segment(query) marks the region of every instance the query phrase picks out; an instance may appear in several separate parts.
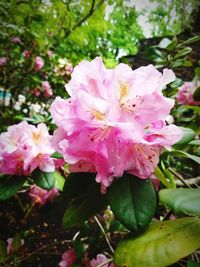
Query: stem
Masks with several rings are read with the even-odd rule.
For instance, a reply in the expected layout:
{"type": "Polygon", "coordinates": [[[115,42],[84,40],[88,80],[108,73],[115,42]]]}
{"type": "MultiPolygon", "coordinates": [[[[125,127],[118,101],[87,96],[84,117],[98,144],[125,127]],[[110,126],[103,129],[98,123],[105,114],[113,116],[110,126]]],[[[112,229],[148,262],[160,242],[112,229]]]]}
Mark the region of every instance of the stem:
{"type": "Polygon", "coordinates": [[[35,207],[35,203],[34,202],[28,210],[24,218],[25,222],[26,221],[28,217],[31,213],[34,207],[35,207]]]}
{"type": "Polygon", "coordinates": [[[114,253],[114,249],[113,249],[111,244],[109,238],[100,222],[97,217],[98,216],[94,216],[94,218],[96,222],[100,228],[105,238],[110,250],[112,253],[113,255],[114,253]]]}
{"type": "Polygon", "coordinates": [[[181,174],[177,173],[173,168],[169,167],[168,169],[183,183],[186,187],[193,188],[190,186],[191,185],[187,183],[181,174]]]}

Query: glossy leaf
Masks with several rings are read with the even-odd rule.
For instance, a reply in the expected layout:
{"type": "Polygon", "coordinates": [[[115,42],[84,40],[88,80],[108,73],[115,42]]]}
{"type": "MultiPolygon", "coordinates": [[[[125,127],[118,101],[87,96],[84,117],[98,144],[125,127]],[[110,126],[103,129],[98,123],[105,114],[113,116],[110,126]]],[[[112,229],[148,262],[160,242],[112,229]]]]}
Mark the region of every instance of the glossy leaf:
{"type": "Polygon", "coordinates": [[[57,175],[56,172],[43,172],[39,170],[35,170],[32,174],[32,176],[34,180],[35,184],[42,188],[49,190],[53,188],[55,184],[55,176],[57,175]]]}
{"type": "Polygon", "coordinates": [[[126,239],[121,241],[115,251],[114,257],[114,261],[118,267],[124,267],[122,266],[131,267],[165,267],[172,264],[176,262],[180,259],[189,255],[194,251],[200,247],[200,218],[188,218],[190,217],[167,221],[162,222],[158,222],[151,224],[148,228],[142,235],[131,238],[126,239]]]}
{"type": "Polygon", "coordinates": [[[195,262],[191,260],[190,259],[187,263],[187,267],[200,267],[200,263],[195,262]]]}
{"type": "Polygon", "coordinates": [[[200,217],[200,189],[196,188],[180,188],[176,189],[164,189],[159,192],[159,195],[160,201],[168,207],[174,210],[174,211],[188,214],[193,215],[199,215],[200,217]]]}
{"type": "Polygon", "coordinates": [[[182,138],[174,145],[183,145],[188,143],[192,140],[193,140],[196,134],[192,129],[183,127],[179,127],[181,130],[183,135],[182,138]]]}
{"type": "Polygon", "coordinates": [[[194,92],[193,95],[193,99],[197,101],[200,101],[200,87],[197,87],[194,92]]]}
{"type": "Polygon", "coordinates": [[[24,183],[26,179],[26,177],[22,176],[5,176],[5,179],[1,179],[0,186],[0,200],[5,200],[11,197],[17,193],[20,190],[24,183]]]}
{"type": "Polygon", "coordinates": [[[120,178],[112,184],[108,190],[108,197],[109,203],[114,214],[119,221],[126,227],[130,230],[135,231],[141,230],[147,226],[150,223],[155,211],[156,205],[156,194],[152,183],[150,179],[143,180],[129,174],[125,174],[124,176],[120,178]]]}
{"type": "Polygon", "coordinates": [[[86,194],[80,196],[73,200],[69,206],[66,210],[63,217],[62,224],[64,228],[70,228],[74,226],[78,225],[82,223],[92,216],[101,211],[106,205],[106,199],[105,195],[101,194],[99,186],[94,186],[91,191],[86,194]]]}
{"type": "Polygon", "coordinates": [[[57,171],[56,171],[54,176],[55,178],[55,182],[54,187],[55,187],[61,191],[62,191],[64,186],[65,180],[65,178],[57,171]]]}
{"type": "Polygon", "coordinates": [[[90,173],[72,173],[67,177],[63,190],[63,197],[67,200],[65,201],[69,201],[79,196],[87,191],[89,191],[91,186],[95,186],[97,184],[95,180],[95,178],[96,174],[90,173]]]}

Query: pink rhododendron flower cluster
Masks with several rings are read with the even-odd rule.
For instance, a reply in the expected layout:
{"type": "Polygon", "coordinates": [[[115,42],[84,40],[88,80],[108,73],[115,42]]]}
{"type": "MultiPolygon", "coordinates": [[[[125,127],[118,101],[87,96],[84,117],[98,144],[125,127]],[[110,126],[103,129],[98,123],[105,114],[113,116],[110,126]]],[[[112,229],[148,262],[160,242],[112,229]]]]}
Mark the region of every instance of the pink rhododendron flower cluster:
{"type": "Polygon", "coordinates": [[[74,249],[68,249],[62,256],[62,261],[59,262],[59,267],[68,267],[72,266],[72,265],[77,259],[76,254],[74,249]]]}
{"type": "Polygon", "coordinates": [[[45,97],[50,97],[54,94],[53,93],[51,86],[48,81],[43,81],[42,84],[42,90],[44,94],[45,97]]]}
{"type": "Polygon", "coordinates": [[[200,82],[185,82],[179,89],[179,91],[177,96],[177,100],[179,104],[186,105],[200,105],[200,101],[195,101],[193,98],[193,93],[194,93],[196,88],[200,86],[200,82]]]}
{"type": "Polygon", "coordinates": [[[7,58],[5,57],[0,57],[0,67],[4,67],[2,66],[6,65],[7,61],[7,58]]]}
{"type": "Polygon", "coordinates": [[[29,175],[32,171],[38,167],[45,172],[49,172],[54,171],[55,167],[53,158],[50,157],[54,150],[51,145],[50,141],[51,137],[48,132],[46,125],[42,123],[36,127],[27,123],[26,121],[21,122],[21,123],[14,125],[8,127],[8,131],[0,134],[0,172],[6,174],[29,175]]]}
{"type": "MultiPolygon", "coordinates": [[[[7,241],[7,254],[11,254],[14,253],[13,241],[14,239],[12,238],[8,238],[7,241]]],[[[21,248],[24,244],[24,239],[21,239],[20,242],[20,246],[21,248]]]]}
{"type": "Polygon", "coordinates": [[[27,50],[26,49],[23,53],[23,55],[25,58],[29,58],[31,56],[31,52],[27,50]]]}
{"type": "Polygon", "coordinates": [[[109,186],[112,182],[114,178],[122,176],[125,171],[143,179],[148,178],[153,172],[159,161],[159,156],[164,148],[168,148],[181,138],[181,132],[179,128],[173,124],[166,125],[165,118],[169,115],[170,111],[174,104],[174,100],[164,97],[161,90],[176,78],[172,70],[164,69],[162,74],[152,65],[141,67],[133,71],[128,65],[120,64],[114,69],[106,69],[100,57],[98,57],[91,62],[83,61],[74,68],[71,81],[67,84],[66,88],[68,93],[71,97],[67,99],[56,98],[51,107],[51,113],[55,122],[58,127],[54,133],[52,142],[56,150],[62,154],[66,162],[71,163],[71,171],[82,172],[86,171],[97,172],[96,181],[102,184],[102,189],[109,186]]]}
{"type": "Polygon", "coordinates": [[[113,263],[109,264],[108,262],[106,265],[106,263],[108,260],[108,259],[105,255],[101,254],[98,254],[96,258],[97,259],[92,259],[90,262],[90,267],[96,267],[101,264],[105,263],[103,266],[106,267],[116,267],[113,263]]]}
{"type": "Polygon", "coordinates": [[[35,185],[33,185],[30,190],[28,194],[29,194],[30,198],[31,198],[33,203],[40,205],[42,205],[42,206],[46,204],[46,202],[51,201],[57,196],[59,195],[59,192],[57,188],[53,188],[50,190],[49,191],[41,188],[35,185]]]}
{"type": "Polygon", "coordinates": [[[35,59],[35,63],[34,68],[35,71],[40,71],[38,70],[42,69],[43,65],[44,67],[44,62],[43,58],[42,58],[39,56],[38,55],[35,59]]]}

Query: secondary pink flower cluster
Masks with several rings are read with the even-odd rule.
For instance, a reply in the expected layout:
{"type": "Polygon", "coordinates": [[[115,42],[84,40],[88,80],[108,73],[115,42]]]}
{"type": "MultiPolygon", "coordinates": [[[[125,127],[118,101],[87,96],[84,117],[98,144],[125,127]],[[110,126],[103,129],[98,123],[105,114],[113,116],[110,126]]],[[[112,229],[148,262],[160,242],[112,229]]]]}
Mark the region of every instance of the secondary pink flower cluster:
{"type": "Polygon", "coordinates": [[[0,172],[6,174],[29,175],[32,171],[38,167],[45,172],[49,172],[54,171],[54,160],[50,157],[54,150],[51,145],[50,141],[51,137],[48,132],[46,125],[42,123],[36,127],[27,123],[26,121],[21,122],[21,123],[14,125],[8,127],[8,131],[0,134],[0,172]]]}
{"type": "MultiPolygon", "coordinates": [[[[13,244],[14,239],[12,238],[8,238],[7,241],[7,254],[13,254],[15,250],[13,244]]],[[[20,242],[20,247],[24,246],[24,239],[21,239],[20,242]]]]}
{"type": "Polygon", "coordinates": [[[57,188],[53,188],[50,190],[49,191],[41,188],[35,185],[33,185],[28,193],[33,203],[43,206],[44,205],[48,202],[53,200],[55,197],[59,195],[59,192],[57,188]]]}
{"type": "Polygon", "coordinates": [[[193,98],[193,93],[194,93],[196,88],[200,86],[200,82],[185,82],[179,89],[179,91],[177,96],[177,100],[179,104],[186,105],[200,105],[200,101],[195,101],[193,98]]]}
{"type": "Polygon", "coordinates": [[[44,64],[44,61],[42,57],[38,56],[35,58],[34,70],[37,71],[38,71],[43,68],[44,64]]]}
{"type": "Polygon", "coordinates": [[[72,266],[72,265],[76,260],[77,259],[76,254],[74,249],[68,249],[62,256],[62,261],[59,262],[59,267],[68,267],[72,266]]]}
{"type": "Polygon", "coordinates": [[[170,70],[166,69],[161,73],[152,65],[141,67],[133,71],[128,65],[120,64],[114,69],[106,69],[100,57],[98,57],[91,62],[83,61],[74,69],[71,80],[66,87],[68,93],[71,97],[67,99],[56,98],[51,107],[51,113],[55,122],[58,127],[54,133],[52,141],[55,149],[62,154],[66,162],[71,163],[71,172],[97,172],[96,181],[102,184],[103,188],[108,187],[112,182],[115,177],[120,177],[126,171],[143,179],[148,177],[153,173],[155,168],[159,161],[159,156],[164,148],[168,148],[180,139],[182,134],[178,127],[172,124],[166,125],[165,120],[174,104],[174,100],[164,97],[161,90],[169,83],[175,79],[174,73],[170,70]]]}

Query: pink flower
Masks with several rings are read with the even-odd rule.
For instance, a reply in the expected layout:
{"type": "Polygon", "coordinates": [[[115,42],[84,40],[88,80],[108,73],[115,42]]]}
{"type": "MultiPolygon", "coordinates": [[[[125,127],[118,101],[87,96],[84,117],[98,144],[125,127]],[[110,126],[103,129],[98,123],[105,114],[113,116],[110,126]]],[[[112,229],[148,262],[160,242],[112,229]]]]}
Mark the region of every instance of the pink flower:
{"type": "Polygon", "coordinates": [[[31,52],[27,50],[26,49],[23,53],[23,55],[25,58],[29,58],[31,56],[31,52]]]}
{"type": "Polygon", "coordinates": [[[5,57],[1,57],[0,60],[0,67],[4,67],[2,66],[6,65],[7,61],[7,58],[5,57]]]}
{"type": "Polygon", "coordinates": [[[200,101],[195,101],[193,98],[193,93],[194,93],[196,88],[200,86],[200,82],[185,82],[179,89],[179,91],[177,96],[177,100],[179,104],[186,105],[200,105],[200,101]]]}
{"type": "Polygon", "coordinates": [[[40,91],[39,88],[35,87],[33,90],[33,95],[37,97],[40,95],[40,91]]]}
{"type": "Polygon", "coordinates": [[[51,137],[48,132],[46,125],[42,123],[36,127],[27,123],[26,121],[21,122],[21,123],[14,125],[8,127],[8,131],[0,134],[0,172],[6,174],[29,175],[32,171],[38,167],[41,170],[45,172],[51,172],[55,170],[54,161],[51,157],[51,155],[54,151],[50,143],[51,137]]]}
{"type": "Polygon", "coordinates": [[[59,262],[59,267],[68,267],[72,266],[72,265],[77,259],[76,254],[74,250],[75,249],[68,249],[62,256],[62,261],[59,262]]]}
{"type": "Polygon", "coordinates": [[[38,55],[35,59],[35,63],[34,68],[35,71],[39,71],[41,68],[42,70],[42,68],[44,65],[44,60],[39,56],[38,55]]]}
{"type": "Polygon", "coordinates": [[[54,94],[53,93],[52,89],[48,81],[43,81],[42,84],[42,90],[44,94],[45,97],[50,97],[54,94]]]}
{"type": "Polygon", "coordinates": [[[96,267],[101,264],[104,263],[105,263],[105,264],[104,267],[116,267],[113,263],[109,264],[109,263],[106,264],[106,263],[108,260],[108,259],[105,255],[101,254],[98,254],[96,258],[97,259],[92,259],[90,262],[90,267],[96,267]]]}
{"type": "Polygon", "coordinates": [[[20,38],[20,37],[15,36],[11,38],[11,42],[15,44],[22,44],[22,42],[20,38]]]}
{"type": "Polygon", "coordinates": [[[54,121],[58,127],[53,136],[52,143],[55,149],[63,155],[65,161],[69,163],[71,171],[75,172],[86,171],[97,172],[96,181],[101,183],[103,190],[111,184],[114,178],[122,176],[125,171],[144,179],[150,177],[159,161],[159,157],[164,148],[169,148],[180,139],[182,134],[178,127],[172,124],[167,126],[165,120],[174,104],[174,100],[164,97],[161,90],[170,82],[175,79],[173,72],[165,68],[162,75],[154,66],[150,65],[133,70],[128,66],[124,64],[120,64],[114,69],[106,69],[100,57],[90,62],[84,61],[74,68],[71,81],[66,86],[67,91],[71,98],[65,100],[57,97],[53,103],[50,110],[54,121]]]}
{"type": "Polygon", "coordinates": [[[53,57],[54,54],[52,50],[48,50],[47,53],[47,54],[49,57],[53,57]]]}
{"type": "Polygon", "coordinates": [[[59,195],[59,192],[57,188],[54,188],[50,190],[49,191],[41,188],[35,185],[33,186],[32,186],[29,192],[29,196],[31,197],[33,203],[35,203],[40,205],[44,205],[47,203],[45,202],[51,201],[57,196],[59,195]]]}
{"type": "MultiPolygon", "coordinates": [[[[13,238],[8,238],[7,241],[7,254],[11,254],[14,253],[13,240],[13,238]]],[[[24,244],[24,239],[21,239],[20,242],[20,246],[21,248],[24,244]]]]}

